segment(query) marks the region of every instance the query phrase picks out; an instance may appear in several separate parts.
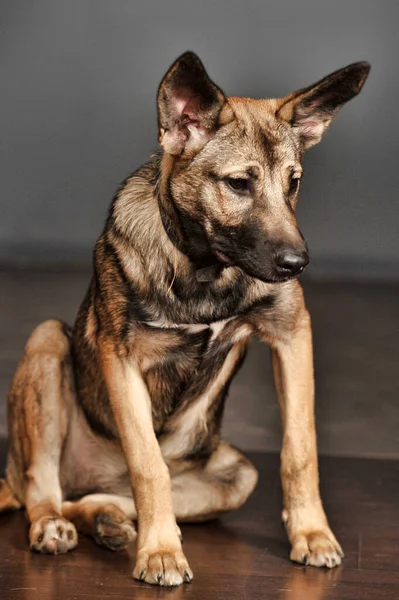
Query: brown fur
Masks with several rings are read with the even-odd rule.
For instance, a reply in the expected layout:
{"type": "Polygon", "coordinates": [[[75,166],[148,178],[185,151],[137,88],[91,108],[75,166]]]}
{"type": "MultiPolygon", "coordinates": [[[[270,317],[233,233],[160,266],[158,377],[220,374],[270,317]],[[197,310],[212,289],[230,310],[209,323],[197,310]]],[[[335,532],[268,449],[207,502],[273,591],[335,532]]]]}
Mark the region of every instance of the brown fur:
{"type": "Polygon", "coordinates": [[[295,218],[303,151],[318,140],[340,106],[359,91],[370,67],[360,62],[282,100],[228,99],[210,79],[196,56],[187,52],[169,70],[158,90],[158,111],[162,152],[127,179],[114,199],[104,231],[96,244],[92,279],[71,334],[60,321],[45,321],[32,333],[8,395],[10,446],[6,480],[0,489],[0,509],[26,506],[31,525],[30,542],[33,549],[54,554],[72,549],[78,541],[75,526],[112,550],[124,548],[136,535],[130,519],[138,519],[138,551],[134,576],[153,584],[176,585],[193,577],[183,552],[176,520],[202,521],[242,505],[258,480],[255,469],[241,453],[219,440],[224,404],[230,382],[242,362],[250,339],[255,335],[270,344],[284,430],[281,467],[284,502],[283,518],[292,547],[292,560],[329,568],[341,562],[342,551],[327,523],[319,495],[315,427],[311,327],[297,275],[307,264],[307,250],[295,218]]]}

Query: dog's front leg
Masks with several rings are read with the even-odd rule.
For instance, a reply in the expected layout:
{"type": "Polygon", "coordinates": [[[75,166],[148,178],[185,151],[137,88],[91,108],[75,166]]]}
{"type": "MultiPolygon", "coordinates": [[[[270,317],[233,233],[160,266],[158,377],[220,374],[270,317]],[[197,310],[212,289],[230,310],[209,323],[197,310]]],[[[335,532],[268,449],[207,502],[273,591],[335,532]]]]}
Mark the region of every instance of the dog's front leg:
{"type": "Polygon", "coordinates": [[[341,563],[342,551],[328,524],[323,508],[319,492],[317,453],[314,413],[314,388],[312,338],[310,318],[309,314],[303,305],[294,330],[272,343],[273,368],[282,416],[283,428],[283,443],[281,455],[281,475],[284,501],[283,518],[292,547],[290,556],[293,561],[318,566],[332,567],[341,563]]]}
{"type": "Polygon", "coordinates": [[[111,404],[127,462],[138,516],[138,546],[136,563],[133,576],[149,583],[169,586],[178,585],[185,581],[189,582],[192,577],[192,572],[182,551],[179,533],[172,507],[170,476],[162,455],[153,429],[151,403],[147,387],[136,364],[118,357],[110,347],[103,346],[101,350],[102,366],[111,404]]]}

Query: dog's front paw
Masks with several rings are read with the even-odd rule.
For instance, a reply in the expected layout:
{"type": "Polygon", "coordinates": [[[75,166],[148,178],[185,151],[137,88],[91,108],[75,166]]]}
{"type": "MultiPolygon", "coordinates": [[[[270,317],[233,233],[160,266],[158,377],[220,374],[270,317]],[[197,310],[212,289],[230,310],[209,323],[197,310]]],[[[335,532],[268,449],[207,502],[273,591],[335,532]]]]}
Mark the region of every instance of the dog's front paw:
{"type": "Polygon", "coordinates": [[[298,563],[312,566],[333,568],[341,564],[344,554],[340,545],[329,527],[324,513],[321,508],[309,508],[290,512],[284,509],[282,516],[292,547],[290,555],[291,560],[298,563]]]}
{"type": "Polygon", "coordinates": [[[290,554],[290,557],[292,561],[307,565],[332,568],[340,565],[344,555],[342,549],[330,530],[324,531],[318,531],[317,530],[297,535],[290,554]]]}
{"type": "Polygon", "coordinates": [[[133,578],[144,581],[148,583],[163,586],[176,586],[185,582],[190,583],[194,576],[182,551],[178,550],[173,551],[169,550],[153,552],[149,553],[142,549],[138,554],[135,568],[133,572],[133,578]]]}
{"type": "Polygon", "coordinates": [[[65,553],[74,548],[78,542],[78,537],[75,526],[63,517],[44,517],[32,523],[29,534],[30,544],[30,548],[35,551],[46,554],[58,554],[65,553]]]}

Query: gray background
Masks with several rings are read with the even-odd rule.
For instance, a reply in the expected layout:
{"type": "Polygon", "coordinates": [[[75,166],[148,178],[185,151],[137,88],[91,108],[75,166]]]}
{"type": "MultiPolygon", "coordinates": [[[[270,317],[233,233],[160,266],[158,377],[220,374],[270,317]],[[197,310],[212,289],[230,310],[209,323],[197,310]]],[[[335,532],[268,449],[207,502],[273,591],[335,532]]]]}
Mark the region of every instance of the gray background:
{"type": "Polygon", "coordinates": [[[102,226],[108,205],[118,182],[148,158],[157,145],[155,94],[159,81],[174,58],[188,48],[198,52],[212,77],[228,94],[261,97],[285,95],[353,61],[367,59],[372,63],[372,73],[361,95],[342,110],[321,144],[307,154],[299,212],[301,227],[308,240],[313,257],[312,275],[399,276],[399,249],[397,155],[399,77],[397,63],[399,4],[395,1],[356,0],[329,2],[311,0],[270,2],[266,0],[181,1],[89,0],[3,0],[0,25],[1,119],[1,178],[0,259],[4,262],[60,261],[83,262],[89,260],[91,247],[102,226]]]}

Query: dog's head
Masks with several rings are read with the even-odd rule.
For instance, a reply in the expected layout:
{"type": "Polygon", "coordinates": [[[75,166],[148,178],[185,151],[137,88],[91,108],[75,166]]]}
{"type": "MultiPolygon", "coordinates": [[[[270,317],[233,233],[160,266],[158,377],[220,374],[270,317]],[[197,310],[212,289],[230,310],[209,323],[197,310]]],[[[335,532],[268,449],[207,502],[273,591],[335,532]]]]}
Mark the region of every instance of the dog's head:
{"type": "MultiPolygon", "coordinates": [[[[258,100],[243,98],[227,97],[210,79],[198,57],[190,51],[176,60],[161,82],[158,92],[159,139],[164,151],[161,189],[166,196],[180,231],[173,237],[180,240],[184,252],[200,267],[218,262],[225,266],[236,265],[249,275],[268,282],[281,282],[299,275],[309,261],[307,247],[297,225],[295,210],[302,172],[301,159],[305,150],[318,142],[339,109],[360,91],[371,68],[367,62],[359,62],[337,71],[313,85],[281,99],[258,100]]],[[[172,218],[167,222],[172,226],[172,218]]]]}

